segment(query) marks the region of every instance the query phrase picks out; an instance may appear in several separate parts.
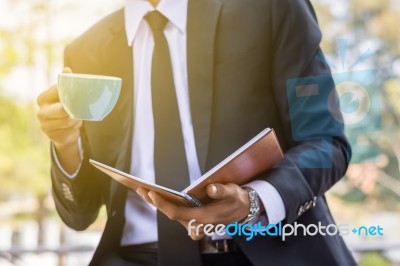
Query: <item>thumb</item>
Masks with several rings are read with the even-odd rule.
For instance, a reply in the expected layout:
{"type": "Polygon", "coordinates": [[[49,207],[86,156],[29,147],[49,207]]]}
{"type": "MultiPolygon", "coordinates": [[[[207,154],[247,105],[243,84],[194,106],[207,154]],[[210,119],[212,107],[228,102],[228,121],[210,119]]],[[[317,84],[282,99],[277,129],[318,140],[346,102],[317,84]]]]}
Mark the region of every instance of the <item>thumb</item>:
{"type": "Polygon", "coordinates": [[[227,193],[227,187],[221,184],[211,184],[207,186],[207,192],[208,196],[212,198],[213,199],[221,199],[225,197],[227,193]]]}
{"type": "Polygon", "coordinates": [[[69,67],[65,67],[62,72],[63,73],[72,73],[72,71],[69,67]]]}
{"type": "MultiPolygon", "coordinates": [[[[59,96],[57,88],[57,85],[54,85],[47,90],[40,94],[37,99],[37,102],[39,106],[44,106],[42,105],[49,104],[59,102],[59,96]]],[[[62,72],[63,73],[72,73],[72,71],[69,67],[65,67],[62,72]]]]}

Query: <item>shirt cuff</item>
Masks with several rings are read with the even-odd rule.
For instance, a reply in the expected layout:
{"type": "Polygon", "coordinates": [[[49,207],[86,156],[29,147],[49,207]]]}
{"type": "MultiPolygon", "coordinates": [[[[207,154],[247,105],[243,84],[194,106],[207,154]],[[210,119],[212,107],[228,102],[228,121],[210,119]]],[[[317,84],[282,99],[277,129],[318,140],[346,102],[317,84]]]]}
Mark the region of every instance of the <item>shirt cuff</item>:
{"type": "MultiPolygon", "coordinates": [[[[283,202],[282,198],[279,193],[273,185],[266,181],[260,180],[255,180],[245,185],[245,187],[248,187],[256,191],[261,202],[265,208],[266,216],[269,224],[276,224],[280,222],[286,218],[286,213],[285,206],[283,202]]],[[[261,214],[259,221],[264,223],[265,218],[261,214]]]]}
{"type": "Polygon", "coordinates": [[[77,176],[82,164],[83,156],[83,149],[81,141],[81,137],[79,137],[77,142],[79,153],[80,158],[81,162],[78,166],[76,171],[75,172],[71,174],[67,173],[63,167],[61,165],[58,159],[56,151],[53,143],[51,143],[51,148],[53,157],[56,164],[60,171],[67,177],[72,180],[77,176]]]}

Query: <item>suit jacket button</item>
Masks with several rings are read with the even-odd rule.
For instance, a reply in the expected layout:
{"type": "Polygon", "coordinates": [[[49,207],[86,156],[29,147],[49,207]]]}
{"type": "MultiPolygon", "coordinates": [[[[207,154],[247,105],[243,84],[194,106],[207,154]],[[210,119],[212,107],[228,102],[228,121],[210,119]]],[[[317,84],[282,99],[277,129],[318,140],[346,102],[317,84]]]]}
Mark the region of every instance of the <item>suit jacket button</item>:
{"type": "Polygon", "coordinates": [[[72,195],[65,195],[65,198],[70,201],[73,202],[74,202],[74,199],[72,195]]]}
{"type": "Polygon", "coordinates": [[[113,217],[116,215],[117,211],[115,210],[113,210],[111,214],[112,218],[113,217]]]}
{"type": "Polygon", "coordinates": [[[70,192],[70,189],[66,183],[62,183],[62,190],[65,192],[70,192]]]}
{"type": "Polygon", "coordinates": [[[299,209],[297,215],[298,213],[298,216],[302,215],[304,211],[304,206],[302,205],[299,209]]]}
{"type": "Polygon", "coordinates": [[[316,195],[313,199],[313,201],[312,206],[315,207],[316,205],[317,199],[316,195]]]}

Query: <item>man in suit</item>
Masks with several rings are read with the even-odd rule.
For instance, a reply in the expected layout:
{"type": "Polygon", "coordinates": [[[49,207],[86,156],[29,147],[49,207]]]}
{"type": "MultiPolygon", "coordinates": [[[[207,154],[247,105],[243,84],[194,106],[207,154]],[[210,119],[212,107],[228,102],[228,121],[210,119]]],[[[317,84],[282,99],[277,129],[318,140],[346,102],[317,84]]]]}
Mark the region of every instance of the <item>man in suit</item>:
{"type": "Polygon", "coordinates": [[[127,0],[125,7],[102,20],[68,46],[65,51],[65,65],[75,72],[108,75],[122,77],[123,83],[121,94],[114,110],[101,122],[79,121],[68,116],[59,101],[57,87],[53,86],[39,96],[39,117],[43,130],[52,141],[52,164],[51,173],[54,197],[58,213],[66,224],[75,230],[84,230],[95,220],[101,206],[106,205],[108,218],[101,240],[92,260],[91,265],[257,265],[354,265],[354,260],[339,235],[292,236],[284,241],[276,237],[257,237],[247,243],[244,237],[205,238],[201,232],[190,239],[185,228],[191,219],[212,224],[242,222],[249,216],[264,223],[303,224],[334,224],[323,194],[345,174],[350,157],[349,147],[343,131],[343,125],[331,117],[340,117],[337,96],[333,89],[334,85],[328,66],[314,58],[320,51],[321,34],[310,2],[306,0],[255,0],[251,1],[229,0],[169,0],[153,1],[127,0]],[[150,181],[167,182],[179,190],[218,163],[266,127],[274,128],[285,152],[285,159],[271,170],[260,175],[252,182],[242,187],[232,184],[215,184],[208,187],[207,192],[214,200],[211,204],[193,209],[178,207],[156,194],[141,190],[129,191],[92,167],[87,160],[91,158],[150,181]],[[169,136],[179,136],[168,149],[172,156],[165,156],[159,161],[161,139],[160,124],[166,127],[175,122],[167,109],[157,110],[163,105],[164,99],[155,104],[155,85],[159,80],[172,85],[177,97],[170,110],[178,108],[178,131],[169,136]],[[329,109],[324,98],[302,97],[300,102],[293,101],[301,108],[292,108],[293,98],[286,81],[302,77],[319,77],[320,90],[331,90],[329,109]],[[172,174],[168,180],[156,179],[172,169],[178,171],[187,167],[187,174],[172,174]],[[169,53],[167,63],[153,63],[165,52],[169,53]],[[162,26],[155,25],[148,14],[156,14],[162,26]],[[175,157],[175,150],[184,149],[183,157],[175,157]],[[257,204],[256,213],[248,209],[257,204]],[[160,172],[160,163],[168,166],[160,172]],[[167,113],[161,120],[157,114],[167,113]],[[161,71],[154,69],[161,64],[161,71]],[[300,130],[301,138],[295,137],[300,130]]]}

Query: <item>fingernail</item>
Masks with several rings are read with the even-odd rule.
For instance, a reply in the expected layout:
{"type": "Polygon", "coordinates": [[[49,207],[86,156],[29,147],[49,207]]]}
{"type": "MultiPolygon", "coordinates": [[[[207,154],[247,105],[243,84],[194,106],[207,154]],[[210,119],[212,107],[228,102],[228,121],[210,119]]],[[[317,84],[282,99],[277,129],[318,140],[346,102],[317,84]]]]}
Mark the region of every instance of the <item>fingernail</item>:
{"type": "Polygon", "coordinates": [[[212,194],[216,194],[217,192],[217,187],[215,185],[211,185],[211,188],[212,194]]]}

